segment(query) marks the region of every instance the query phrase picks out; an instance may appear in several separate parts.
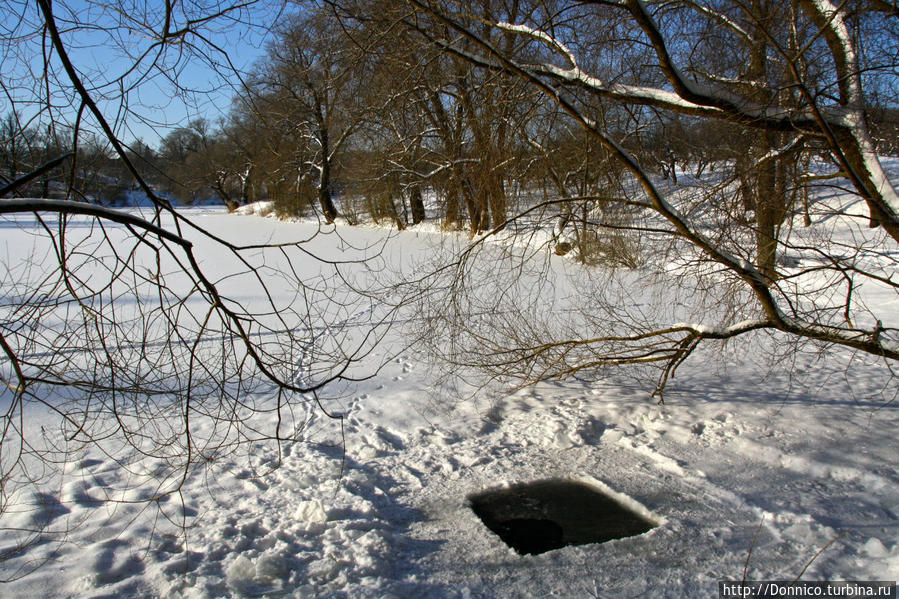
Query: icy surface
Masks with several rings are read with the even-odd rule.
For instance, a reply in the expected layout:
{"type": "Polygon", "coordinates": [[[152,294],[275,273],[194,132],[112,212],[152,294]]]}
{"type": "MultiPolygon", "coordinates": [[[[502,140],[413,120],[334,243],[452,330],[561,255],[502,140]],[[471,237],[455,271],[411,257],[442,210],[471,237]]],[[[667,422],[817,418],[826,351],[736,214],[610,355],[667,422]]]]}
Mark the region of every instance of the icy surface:
{"type": "MultiPolygon", "coordinates": [[[[3,515],[25,528],[46,522],[70,532],[14,552],[15,535],[0,532],[3,576],[43,563],[33,574],[0,586],[0,595],[12,597],[219,597],[223,596],[370,597],[493,597],[600,596],[709,597],[722,578],[777,579],[794,579],[814,558],[803,579],[895,579],[899,570],[899,480],[895,459],[899,404],[890,400],[883,365],[834,351],[825,359],[809,348],[770,368],[762,358],[771,340],[758,341],[759,360],[720,359],[711,345],[683,364],[660,406],[647,389],[615,378],[597,383],[544,384],[508,395],[461,400],[446,389],[436,389],[427,362],[414,350],[400,351],[407,339],[399,325],[373,363],[391,351],[400,352],[376,376],[348,390],[338,409],[345,417],[343,430],[310,408],[309,436],[276,449],[262,443],[247,461],[224,457],[187,479],[182,503],[175,496],[157,505],[108,503],[103,490],[127,475],[106,455],[87,455],[66,466],[70,474],[58,500],[48,497],[20,498],[30,509],[3,515]],[[501,485],[551,478],[594,480],[663,523],[646,534],[597,545],[567,547],[536,556],[519,556],[483,525],[465,503],[467,495],[501,485]]],[[[311,236],[319,226],[197,210],[198,221],[223,235],[311,236]]],[[[426,253],[440,235],[409,231],[393,235],[383,254],[386,261],[410,266],[409,257],[426,253]]],[[[340,235],[356,247],[373,246],[383,231],[343,227],[340,235]]],[[[4,229],[7,251],[16,246],[18,229],[4,229]]]]}

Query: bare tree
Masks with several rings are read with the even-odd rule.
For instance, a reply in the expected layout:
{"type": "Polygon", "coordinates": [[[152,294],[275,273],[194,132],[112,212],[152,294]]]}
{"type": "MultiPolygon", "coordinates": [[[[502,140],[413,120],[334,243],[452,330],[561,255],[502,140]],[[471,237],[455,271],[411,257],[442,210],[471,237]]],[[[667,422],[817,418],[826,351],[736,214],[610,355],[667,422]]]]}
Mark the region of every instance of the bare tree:
{"type": "MultiPolygon", "coordinates": [[[[891,361],[899,359],[899,331],[894,315],[871,311],[864,292],[897,294],[895,246],[899,237],[899,198],[883,171],[867,122],[865,85],[895,70],[895,58],[869,50],[889,37],[895,47],[894,9],[881,3],[806,0],[791,3],[708,1],[643,2],[638,0],[534,3],[519,9],[517,20],[498,17],[491,6],[410,0],[390,17],[449,55],[487,72],[513,75],[544,94],[621,166],[613,194],[599,197],[592,190],[586,199],[611,201],[635,211],[631,223],[609,222],[595,214],[596,226],[650,235],[663,264],[675,264],[677,273],[623,270],[602,274],[602,284],[587,283],[573,313],[549,302],[551,283],[533,281],[516,295],[508,289],[520,286],[521,271],[502,270],[509,260],[471,260],[480,242],[458,262],[454,277],[442,283],[450,309],[433,316],[445,354],[456,363],[485,366],[493,375],[527,382],[586,373],[606,365],[659,364],[659,392],[675,369],[705,340],[734,338],[756,331],[779,331],[798,338],[842,346],[891,361]],[[702,179],[660,181],[641,135],[667,127],[677,115],[690,119],[691,127],[719,127],[750,160],[724,158],[702,179]],[[844,181],[866,208],[865,212],[814,199],[827,181],[844,181]],[[638,283],[657,278],[677,286],[650,311],[644,297],[622,281],[638,283]],[[629,127],[611,127],[595,113],[600,105],[618,107],[632,119],[629,127]],[[491,272],[500,289],[484,293],[484,263],[500,265],[491,272]],[[807,229],[791,223],[811,201],[807,229]],[[849,234],[834,233],[834,218],[848,227],[849,234]],[[514,44],[497,43],[497,34],[516,36],[514,44]],[[678,312],[665,307],[680,302],[688,308],[678,312]],[[472,314],[494,314],[488,318],[470,318],[472,314]],[[874,23],[887,25],[874,34],[874,23]]],[[[526,220],[536,212],[532,206],[512,220],[526,220]]]]}
{"type": "Polygon", "coordinates": [[[363,55],[349,42],[347,37],[323,8],[310,6],[279,33],[277,42],[271,46],[268,59],[262,64],[253,89],[261,112],[256,117],[269,123],[268,128],[280,128],[291,132],[296,148],[294,158],[284,161],[293,165],[299,178],[314,180],[318,190],[318,202],[326,223],[332,221],[339,215],[334,202],[334,182],[340,154],[364,117],[364,111],[360,106],[362,84],[365,79],[363,55]]]}

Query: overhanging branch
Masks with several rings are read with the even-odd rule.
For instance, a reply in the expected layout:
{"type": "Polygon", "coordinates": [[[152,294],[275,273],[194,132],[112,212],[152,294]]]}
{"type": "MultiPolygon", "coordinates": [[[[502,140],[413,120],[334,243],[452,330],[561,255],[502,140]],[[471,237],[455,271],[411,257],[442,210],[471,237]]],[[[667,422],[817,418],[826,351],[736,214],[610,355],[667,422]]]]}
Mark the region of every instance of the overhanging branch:
{"type": "Polygon", "coordinates": [[[6,195],[14,192],[19,188],[41,175],[55,168],[67,159],[73,156],[74,152],[68,152],[49,161],[30,172],[16,179],[2,188],[0,188],[0,198],[6,195]]]}

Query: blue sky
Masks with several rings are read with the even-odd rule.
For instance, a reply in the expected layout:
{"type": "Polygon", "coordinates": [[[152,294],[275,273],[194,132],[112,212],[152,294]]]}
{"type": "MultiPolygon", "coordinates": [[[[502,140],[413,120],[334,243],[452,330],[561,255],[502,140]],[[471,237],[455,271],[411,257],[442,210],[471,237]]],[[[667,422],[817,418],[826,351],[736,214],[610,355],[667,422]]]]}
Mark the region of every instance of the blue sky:
{"type": "MultiPolygon", "coordinates": [[[[164,24],[163,3],[158,0],[132,0],[101,2],[96,0],[54,0],[53,11],[73,62],[109,122],[114,123],[120,137],[128,143],[140,138],[153,147],[172,128],[199,116],[214,121],[228,109],[238,79],[232,67],[244,72],[263,54],[269,28],[282,17],[280,1],[260,1],[243,4],[241,9],[195,25],[194,32],[179,38],[160,52],[159,36],[164,24]]],[[[70,90],[51,77],[48,84],[42,81],[44,42],[39,32],[44,22],[34,0],[8,0],[0,9],[2,47],[0,51],[0,77],[3,83],[3,93],[0,97],[0,115],[7,114],[13,103],[22,117],[30,118],[48,91],[52,99],[54,117],[59,120],[72,120],[77,106],[70,90]]],[[[224,5],[216,0],[180,0],[175,2],[171,30],[181,29],[191,19],[218,13],[224,5]]],[[[61,74],[58,60],[51,62],[61,74]]]]}

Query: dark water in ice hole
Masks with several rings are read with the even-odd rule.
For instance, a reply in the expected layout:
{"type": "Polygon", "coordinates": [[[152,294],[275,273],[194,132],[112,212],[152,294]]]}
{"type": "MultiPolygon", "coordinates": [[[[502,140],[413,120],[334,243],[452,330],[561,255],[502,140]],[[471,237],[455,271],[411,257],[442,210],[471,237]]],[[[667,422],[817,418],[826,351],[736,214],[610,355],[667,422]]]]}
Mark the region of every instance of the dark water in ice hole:
{"type": "Polygon", "coordinates": [[[490,530],[497,534],[508,545],[520,554],[538,554],[570,545],[597,543],[641,534],[655,527],[654,523],[625,507],[593,486],[579,482],[560,480],[546,480],[475,494],[467,497],[472,509],[490,530]]]}

